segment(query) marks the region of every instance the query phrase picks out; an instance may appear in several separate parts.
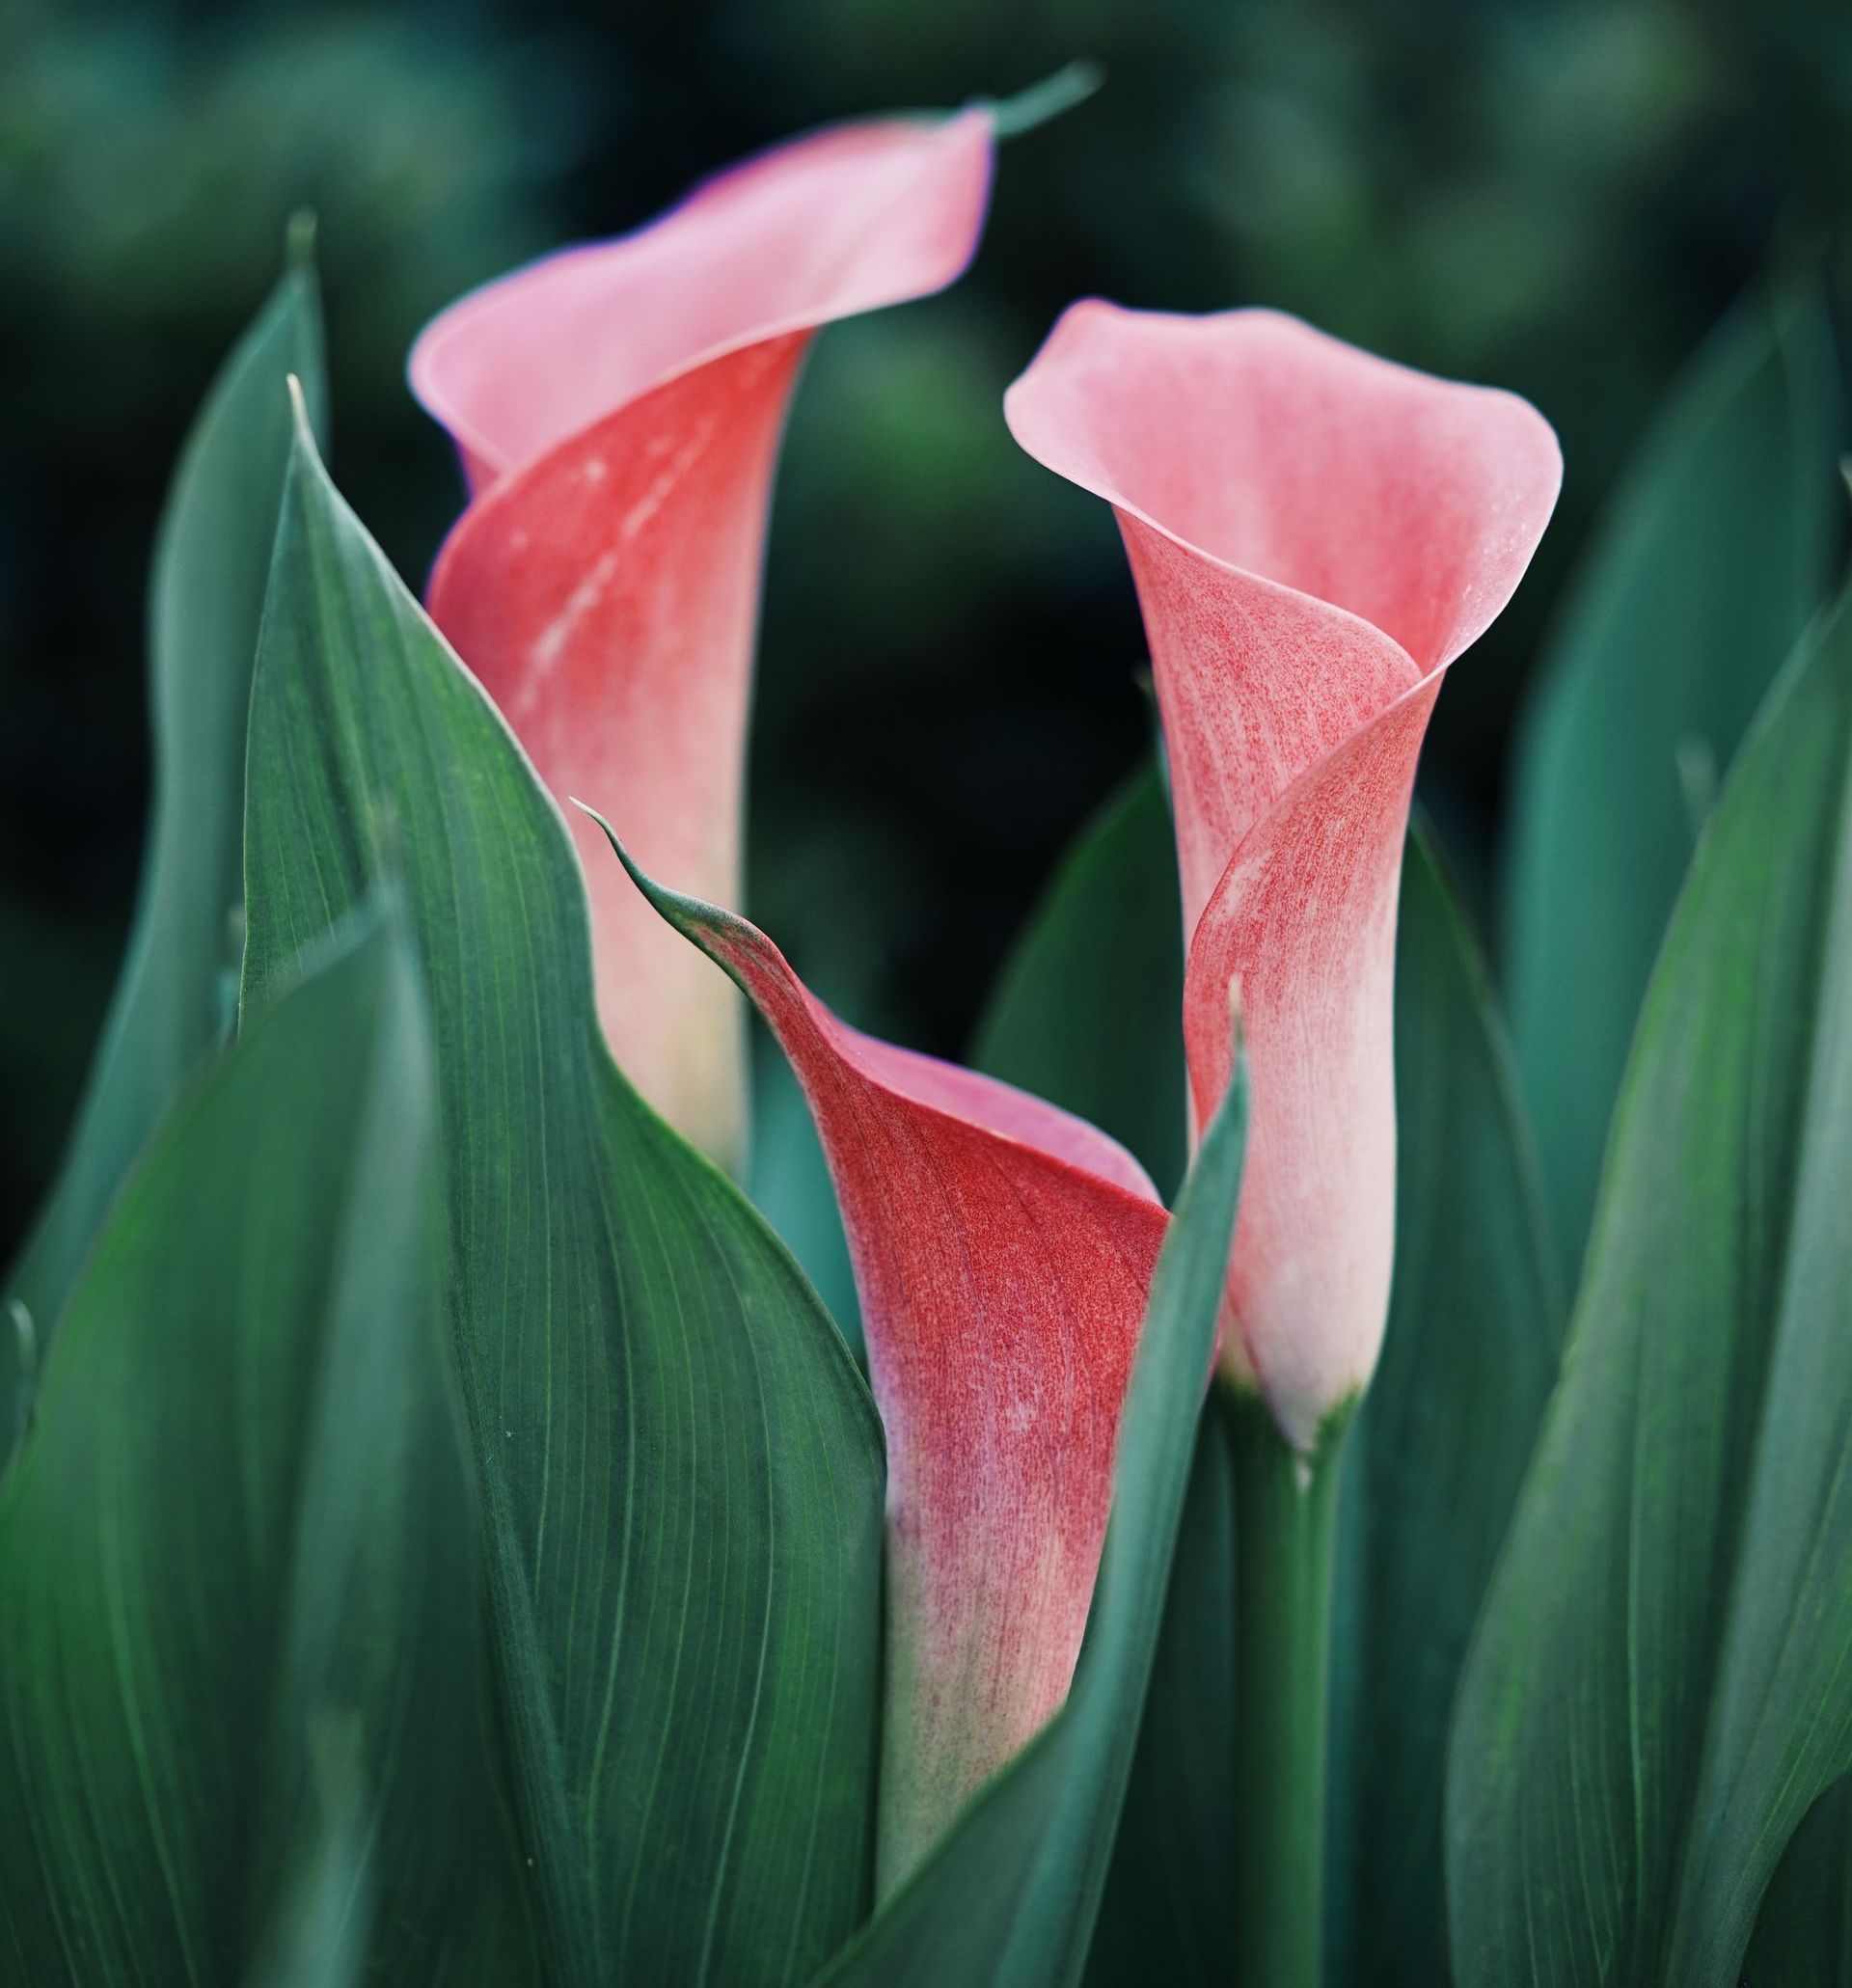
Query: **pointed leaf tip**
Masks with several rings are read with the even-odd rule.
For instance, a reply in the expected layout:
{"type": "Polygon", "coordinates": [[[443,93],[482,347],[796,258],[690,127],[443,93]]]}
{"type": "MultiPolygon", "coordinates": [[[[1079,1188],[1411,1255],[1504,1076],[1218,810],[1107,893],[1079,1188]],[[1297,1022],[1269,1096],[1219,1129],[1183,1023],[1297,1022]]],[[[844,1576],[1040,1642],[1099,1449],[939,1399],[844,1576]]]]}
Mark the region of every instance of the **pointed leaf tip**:
{"type": "Polygon", "coordinates": [[[659,900],[660,888],[648,875],[642,871],[626,848],[610,820],[596,808],[573,796],[567,796],[570,804],[587,817],[603,831],[615,855],[634,884],[653,904],[659,900]]]}
{"type": "Polygon", "coordinates": [[[318,223],[314,209],[306,206],[296,209],[290,216],[286,227],[285,242],[286,266],[293,271],[313,273],[315,265],[315,252],[318,223]]]}
{"type": "MultiPolygon", "coordinates": [[[[433,993],[447,1235],[455,1241],[449,1327],[487,1522],[477,1530],[498,1645],[532,1689],[509,1695],[505,1738],[533,1920],[577,1980],[752,1978],[769,1950],[803,1980],[863,1915],[877,1725],[881,1446],[866,1390],[832,1326],[784,1253],[722,1176],[663,1131],[616,1078],[597,1032],[581,869],[564,823],[491,702],[444,643],[328,478],[299,454],[278,534],[275,584],[249,716],[247,997],[286,977],[316,916],[332,920],[379,871],[375,820],[395,812],[420,967],[433,993]],[[678,1762],[661,1837],[632,1828],[618,1797],[648,1773],[659,1746],[678,1762]],[[702,1525],[723,1529],[728,1556],[712,1578],[688,1556],[702,1525]],[[564,1415],[614,1434],[563,1467],[564,1415]],[[603,1724],[613,1651],[626,1663],[625,1718],[603,1724]],[[538,1236],[565,1283],[527,1276],[524,1246],[538,1236]],[[682,1622],[701,1626],[700,1673],[672,1660],[682,1622]],[[664,1460],[699,1455],[699,1484],[683,1484],[664,1460]],[[766,1665],[761,1651],[793,1649],[802,1636],[806,1665],[766,1665]],[[629,1574],[622,1600],[602,1575],[618,1556],[629,1574]],[[570,1402],[546,1387],[557,1373],[573,1375],[570,1402]],[[679,1384],[693,1361],[701,1390],[679,1384]]],[[[473,1980],[531,1980],[457,1929],[473,1980]]],[[[577,778],[560,792],[610,791],[577,778]]]]}
{"type": "Polygon", "coordinates": [[[15,1342],[16,1354],[20,1373],[29,1378],[36,1375],[38,1360],[38,1338],[34,1319],[28,1307],[16,1297],[7,1303],[7,1311],[15,1342]]]}
{"type": "MultiPolygon", "coordinates": [[[[709,951],[700,935],[705,930],[736,932],[744,923],[732,913],[693,893],[683,892],[660,882],[641,867],[621,839],[612,823],[597,809],[570,796],[571,804],[599,827],[634,885],[665,925],[709,951]]],[[[715,956],[724,971],[738,983],[738,968],[722,957],[715,956]]]]}
{"type": "Polygon", "coordinates": [[[292,370],[286,377],[286,384],[290,403],[296,445],[319,462],[319,451],[314,435],[303,383],[299,375],[292,370]]]}
{"type": "Polygon", "coordinates": [[[1024,135],[1056,119],[1092,97],[1103,85],[1106,76],[1103,66],[1088,60],[1075,60],[1048,77],[1004,99],[978,99],[989,112],[994,136],[999,142],[1024,135]]]}

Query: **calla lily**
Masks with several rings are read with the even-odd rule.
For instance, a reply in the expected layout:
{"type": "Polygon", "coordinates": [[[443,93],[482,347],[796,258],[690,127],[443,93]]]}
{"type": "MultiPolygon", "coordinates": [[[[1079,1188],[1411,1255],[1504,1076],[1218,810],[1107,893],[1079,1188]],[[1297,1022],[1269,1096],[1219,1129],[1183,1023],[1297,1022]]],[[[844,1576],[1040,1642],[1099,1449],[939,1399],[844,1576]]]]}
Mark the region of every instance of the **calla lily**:
{"type": "Polygon", "coordinates": [[[1518,584],[1552,511],[1562,473],[1554,433],[1528,402],[1503,392],[1434,379],[1382,361],[1276,313],[1250,311],[1189,318],[1084,302],[1070,309],[1005,400],[1010,428],[1029,454],[1115,507],[1142,606],[1170,760],[1187,946],[1185,1026],[1193,1122],[1204,1122],[1231,1075],[1223,991],[1240,980],[1255,1099],[1220,1357],[1232,1376],[1262,1391],[1284,1435],[1301,1453],[1372,1375],[1385,1321],[1393,1242],[1395,1134],[1391,1052],[1393,950],[1402,847],[1419,748],[1445,670],[1493,621],[1518,584]]]}
{"type": "MultiPolygon", "coordinates": [[[[640,232],[551,257],[467,296],[427,326],[410,359],[413,391],[454,438],[474,498],[440,554],[428,591],[431,613],[498,703],[556,798],[579,791],[606,796],[627,839],[652,866],[725,902],[739,898],[745,744],[764,537],[778,435],[806,341],[824,322],[941,288],[967,266],[983,224],[994,150],[991,114],[977,109],[941,121],[895,119],[846,126],[791,144],[724,174],[640,232]]],[[[678,1128],[724,1164],[738,1165],[744,1130],[743,1046],[738,1002],[725,979],[661,926],[610,860],[586,862],[601,1019],[616,1057],[638,1087],[678,1128]]],[[[577,820],[582,858],[596,851],[577,820]]]]}
{"type": "Polygon", "coordinates": [[[874,1039],[846,1025],[803,988],[775,944],[747,921],[650,882],[618,848],[634,878],[668,922],[724,968],[761,1010],[805,1092],[829,1160],[850,1246],[888,1457],[885,1696],[877,1876],[884,1895],[901,1882],[972,1792],[1028,1741],[1064,1702],[1078,1654],[1104,1537],[1118,1423],[1166,1215],[1143,1168],[1122,1146],[1081,1120],[999,1081],[874,1039]]]}

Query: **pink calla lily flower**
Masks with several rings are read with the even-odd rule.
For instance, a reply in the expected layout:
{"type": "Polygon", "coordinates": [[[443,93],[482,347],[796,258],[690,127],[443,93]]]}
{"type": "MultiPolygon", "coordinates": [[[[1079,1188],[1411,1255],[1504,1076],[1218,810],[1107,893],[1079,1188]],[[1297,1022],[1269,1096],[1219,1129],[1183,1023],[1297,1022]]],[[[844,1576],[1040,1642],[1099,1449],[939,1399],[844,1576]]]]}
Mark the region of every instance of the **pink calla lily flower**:
{"type": "Polygon", "coordinates": [[[1386,1318],[1394,1227],[1393,957],[1401,856],[1418,752],[1445,669],[1489,626],[1517,586],[1555,505],[1562,465],[1553,431],[1530,405],[1511,394],[1427,377],[1348,346],[1286,316],[1255,310],[1190,318],[1085,302],[1069,309],[1005,401],[1011,430],[1029,454],[1115,507],[1142,606],[1170,760],[1187,945],[1185,1025],[1192,1119],[1203,1124],[1230,1078],[1224,990],[1239,978],[1255,1099],[1220,1356],[1227,1372],[1263,1392],[1287,1440],[1303,1453],[1372,1375],[1386,1318]]]}
{"type": "Polygon", "coordinates": [[[727,971],[757,1005],[789,1059],[820,1130],[848,1237],[887,1453],[886,1678],[877,1862],[883,1895],[903,1880],[973,1791],[1030,1739],[1064,1702],[1079,1651],[1107,1521],[1118,1424],[1152,1277],[1168,1218],[1139,1162],[1093,1126],[991,1077],[875,1040],[846,1025],[804,989],[776,946],[747,921],[654,884],[633,866],[631,873],[667,920],[727,971]]]}
{"type": "MultiPolygon", "coordinates": [[[[964,271],[982,229],[994,151],[991,115],[974,109],[943,121],[893,119],[844,126],[780,148],[712,180],[653,225],[627,236],[553,256],[476,291],[439,315],[418,340],[409,366],[414,392],[455,439],[474,498],[439,556],[428,593],[432,615],[499,704],[552,793],[604,796],[627,840],[651,866],[724,902],[739,899],[745,748],[764,537],[779,433],[809,336],[830,320],[933,292],[964,271]]],[[[618,1062],[651,1103],[710,1155],[737,1168],[744,1135],[745,1084],[739,1002],[724,978],[661,925],[574,816],[590,899],[601,1019],[618,1062]]]]}

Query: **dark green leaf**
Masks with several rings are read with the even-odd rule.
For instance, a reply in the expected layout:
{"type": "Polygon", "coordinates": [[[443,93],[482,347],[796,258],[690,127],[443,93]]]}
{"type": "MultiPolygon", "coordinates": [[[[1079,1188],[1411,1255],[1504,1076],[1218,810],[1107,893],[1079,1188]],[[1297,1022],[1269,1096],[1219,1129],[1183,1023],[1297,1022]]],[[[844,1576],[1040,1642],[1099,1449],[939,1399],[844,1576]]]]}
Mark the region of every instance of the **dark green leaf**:
{"type": "Polygon", "coordinates": [[[1120,1140],[1139,1158],[1167,1201],[1184,1172],[1185,1084],[1182,1030],[1183,972],[1182,914],[1169,808],[1156,759],[1131,776],[1080,833],[1006,966],[976,1037],[975,1066],[1078,1114],[1120,1140]]]}
{"type": "Polygon", "coordinates": [[[248,996],[396,862],[432,994],[458,1354],[487,1509],[487,1570],[522,1833],[536,1870],[551,1982],[780,1982],[803,1977],[846,1937],[867,1905],[877,1709],[882,1471],[879,1423],[853,1359],[791,1260],[731,1185],[644,1107],[614,1069],[596,1027],[584,885],[564,826],[509,732],[335,493],[303,432],[287,484],[253,706],[247,831],[248,996]]]}
{"type": "Polygon", "coordinates": [[[315,1735],[309,1809],[277,1900],[245,1977],[247,1988],[357,1988],[367,1970],[366,1936],[375,1910],[367,1846],[371,1821],[363,1777],[344,1729],[325,1726],[315,1735]]]}
{"type": "Polygon", "coordinates": [[[1852,605],[1842,602],[1813,632],[1773,694],[1703,836],[1651,983],[1623,1087],[1564,1372],[1466,1669],[1449,1765],[1449,1877],[1456,1962],[1464,1984],[1730,1984],[1765,1886],[1809,1805],[1852,1763],[1852,605]]]}
{"type": "Polygon", "coordinates": [[[1762,695],[1824,592],[1837,506],[1835,369],[1822,306],[1811,287],[1748,298],[1699,357],[1617,498],[1539,675],[1539,690],[1520,745],[1508,898],[1509,980],[1513,1031],[1563,1260],[1571,1271],[1580,1264],[1612,1108],[1647,983],[1702,817],[1762,695]]]}
{"type": "Polygon", "coordinates": [[[1852,1779],[1842,1779],[1818,1800],[1789,1844],[1767,1892],[1741,1973],[1746,1988],[1852,1988],[1852,1779]]]}
{"type": "MultiPolygon", "coordinates": [[[[324,396],[319,309],[312,267],[299,254],[220,373],[189,437],[171,489],[155,555],[150,606],[150,697],[155,758],[155,796],[133,934],[61,1175],[6,1295],[28,1313],[41,1353],[111,1200],[161,1114],[226,1028],[237,972],[244,751],[252,668],[290,433],[284,380],[294,372],[318,419],[324,396]]],[[[8,1332],[0,1348],[0,1465],[9,1454],[27,1402],[8,1332]]]]}
{"type": "Polygon", "coordinates": [[[340,1732],[374,1830],[357,1860],[355,1887],[378,1911],[341,1934],[393,1982],[520,1983],[531,1978],[512,1842],[488,1779],[469,1495],[449,1390],[441,1320],[429,1026],[402,943],[376,916],[255,1025],[219,1073],[177,1106],[126,1185],[74,1294],[45,1375],[33,1429],[0,1495],[0,1951],[32,1988],[177,1981],[231,1984],[301,1879],[296,1853],[315,1837],[313,1757],[324,1732],[340,1732]]]}
{"type": "Polygon", "coordinates": [[[938,1988],[967,1982],[1023,1988],[1080,1980],[1131,1766],[1140,1711],[1152,1672],[1173,1551],[1191,1474],[1191,1440],[1210,1366],[1239,1191],[1246,1118],[1245,1064],[1238,1063],[1237,1076],[1208,1131],[1185,1185],[1158,1263],[1120,1431],[1113,1508],[1085,1645],[1068,1702],[1047,1729],[972,1801],[939,1846],[826,1976],[831,1988],[938,1988]]]}
{"type": "Polygon", "coordinates": [[[1235,1830],[1232,1475],[1225,1417],[1218,1412],[1202,1415],[1149,1690],[1086,1976],[1091,1988],[1162,1981],[1170,1988],[1225,1983],[1230,1978],[1231,1893],[1235,1830]]]}
{"type": "Polygon", "coordinates": [[[1430,1988],[1448,1979],[1440,1788],[1456,1680],[1557,1369],[1561,1310],[1535,1160],[1507,1045],[1479,949],[1419,824],[1404,850],[1397,952],[1396,1077],[1399,1129],[1396,1268],[1383,1357],[1349,1432],[1338,1514],[1327,1893],[1327,1979],[1340,1988],[1430,1988]]]}

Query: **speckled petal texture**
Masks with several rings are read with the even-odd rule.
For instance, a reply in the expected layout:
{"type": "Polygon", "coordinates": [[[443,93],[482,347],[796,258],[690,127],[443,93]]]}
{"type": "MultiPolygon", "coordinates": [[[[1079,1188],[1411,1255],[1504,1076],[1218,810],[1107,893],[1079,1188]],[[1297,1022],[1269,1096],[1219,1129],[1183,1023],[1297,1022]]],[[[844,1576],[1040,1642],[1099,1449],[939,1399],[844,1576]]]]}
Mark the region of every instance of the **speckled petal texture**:
{"type": "Polygon", "coordinates": [[[852,1253],[888,1461],[886,1672],[878,1865],[884,1894],[906,1876],[966,1800],[1044,1725],[1065,1699],[1079,1650],[1105,1531],[1119,1418],[1166,1216],[1143,1169],[1121,1146],[1086,1123],[995,1080],[876,1041],[846,1026],[803,989],[777,949],[749,923],[657,889],[658,908],[744,986],[777,1037],[805,1091],[831,1165],[852,1253]]]}
{"type": "Polygon", "coordinates": [[[1225,989],[1239,978],[1255,1097],[1221,1357],[1237,1376],[1259,1383],[1287,1437],[1301,1448],[1373,1373],[1386,1315],[1394,1225],[1393,956],[1401,850],[1419,749],[1444,671],[1494,620],[1520,580],[1554,506],[1562,472],[1555,436],[1536,410],[1511,394],[1434,379],[1384,362],[1271,312],[1238,312],[1198,318],[1140,313],[1090,301],[1071,308],[1006,399],[1010,427],[1029,454],[1114,505],[1139,592],[1170,757],[1187,945],[1185,1024],[1193,1119],[1203,1122],[1229,1080],[1225,989]]]}
{"type": "MultiPolygon", "coordinates": [[[[433,320],[411,355],[412,387],[455,440],[474,497],[438,558],[428,594],[432,615],[502,708],[554,796],[594,799],[655,873],[729,903],[739,898],[745,745],[767,513],[781,424],[809,334],[834,318],[931,292],[955,279],[974,252],[988,198],[993,150],[991,119],[977,110],[941,122],[895,119],[834,129],[738,166],[636,234],[554,256],[473,293],[433,320]]],[[[724,978],[656,921],[583,819],[573,817],[590,894],[601,1019],[617,1059],[644,1095],[691,1138],[727,1165],[740,1161],[745,1090],[739,1002],[724,978]]]]}

